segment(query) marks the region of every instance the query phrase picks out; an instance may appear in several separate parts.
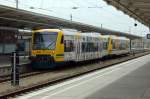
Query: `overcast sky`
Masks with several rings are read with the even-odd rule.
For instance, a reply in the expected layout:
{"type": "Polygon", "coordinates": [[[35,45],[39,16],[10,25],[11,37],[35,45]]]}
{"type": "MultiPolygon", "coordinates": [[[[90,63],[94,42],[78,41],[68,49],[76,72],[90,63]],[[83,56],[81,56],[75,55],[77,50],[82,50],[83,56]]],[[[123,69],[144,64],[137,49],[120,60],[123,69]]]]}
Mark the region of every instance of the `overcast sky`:
{"type": "MultiPolygon", "coordinates": [[[[127,15],[126,15],[122,12],[111,6],[106,4],[107,3],[102,0],[19,0],[19,8],[39,13],[45,14],[62,18],[70,20],[71,19],[70,16],[72,13],[72,20],[75,21],[76,21],[101,27],[101,25],[105,28],[119,31],[124,32],[133,33],[131,34],[141,35],[143,36],[150,32],[148,28],[132,18],[131,18],[127,15]],[[135,21],[138,24],[136,28],[134,25],[135,21]],[[75,7],[78,9],[73,9],[71,8],[75,7]],[[30,9],[33,8],[35,9],[30,9]]],[[[10,6],[15,7],[15,0],[0,0],[0,4],[6,5],[10,6]]]]}

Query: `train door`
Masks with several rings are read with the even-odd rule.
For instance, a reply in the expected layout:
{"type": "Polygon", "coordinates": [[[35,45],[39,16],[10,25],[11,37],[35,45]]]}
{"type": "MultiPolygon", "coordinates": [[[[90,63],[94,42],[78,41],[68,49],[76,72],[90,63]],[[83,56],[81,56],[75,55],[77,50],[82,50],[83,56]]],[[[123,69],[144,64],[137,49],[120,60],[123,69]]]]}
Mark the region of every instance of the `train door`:
{"type": "Polygon", "coordinates": [[[77,57],[77,61],[80,61],[80,58],[81,54],[80,56],[81,52],[81,41],[78,40],[77,43],[77,55],[76,53],[77,57]]]}
{"type": "Polygon", "coordinates": [[[101,46],[101,40],[99,40],[99,37],[97,37],[95,38],[96,46],[97,46],[96,49],[96,58],[100,58],[101,56],[100,48],[101,46]]]}
{"type": "Polygon", "coordinates": [[[111,55],[112,53],[112,39],[114,39],[110,36],[109,38],[108,36],[108,48],[107,51],[108,49],[108,54],[111,55]]]}
{"type": "Polygon", "coordinates": [[[102,53],[102,57],[109,55],[108,54],[108,50],[107,52],[108,48],[108,38],[106,37],[107,38],[103,38],[103,43],[102,41],[103,45],[102,43],[103,48],[102,53]]]}
{"type": "Polygon", "coordinates": [[[86,53],[86,45],[87,41],[86,40],[86,36],[83,36],[82,39],[83,40],[81,44],[81,60],[86,60],[86,56],[87,58],[86,53]]]}
{"type": "Polygon", "coordinates": [[[88,58],[88,60],[95,58],[92,56],[95,56],[93,52],[93,46],[94,42],[93,41],[93,37],[91,36],[87,38],[89,38],[90,39],[86,42],[88,42],[88,50],[89,50],[87,54],[88,58]]]}
{"type": "Polygon", "coordinates": [[[64,47],[65,45],[64,50],[65,55],[64,60],[67,61],[74,61],[75,59],[75,42],[74,35],[64,35],[64,47]]]}
{"type": "Polygon", "coordinates": [[[104,56],[103,55],[103,38],[101,37],[99,41],[99,49],[100,57],[104,56]]]}
{"type": "Polygon", "coordinates": [[[76,55],[76,61],[79,61],[79,57],[80,49],[80,44],[79,46],[80,42],[79,44],[79,38],[76,38],[75,43],[76,48],[75,46],[76,49],[75,51],[76,53],[75,52],[76,55]]]}
{"type": "Polygon", "coordinates": [[[82,40],[80,35],[78,33],[75,38],[75,49],[76,61],[81,61],[81,46],[82,40]]]}
{"type": "Polygon", "coordinates": [[[57,62],[63,62],[64,60],[64,54],[65,56],[64,51],[64,36],[62,32],[61,33],[60,31],[58,36],[56,46],[57,44],[56,48],[55,53],[56,54],[55,59],[57,62]],[[58,42],[59,42],[59,43],[58,44],[58,42]]]}

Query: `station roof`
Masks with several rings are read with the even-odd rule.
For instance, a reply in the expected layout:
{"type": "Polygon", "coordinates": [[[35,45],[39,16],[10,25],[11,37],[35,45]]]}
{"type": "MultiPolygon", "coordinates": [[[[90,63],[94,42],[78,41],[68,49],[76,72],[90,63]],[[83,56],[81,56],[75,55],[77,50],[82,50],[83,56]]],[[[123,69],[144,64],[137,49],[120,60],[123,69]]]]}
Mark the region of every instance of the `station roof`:
{"type": "Polygon", "coordinates": [[[103,0],[105,1],[109,4],[114,6],[118,9],[122,11],[130,16],[134,18],[140,22],[144,24],[149,27],[150,25],[150,0],[103,0]]]}
{"type": "Polygon", "coordinates": [[[130,38],[130,39],[141,38],[140,36],[130,34],[116,31],[111,30],[98,27],[91,25],[81,23],[63,19],[51,16],[41,14],[28,11],[14,8],[2,5],[0,5],[0,26],[10,27],[22,29],[29,29],[46,28],[69,28],[76,29],[80,31],[89,32],[98,32],[105,35],[113,35],[124,36],[130,38]]]}

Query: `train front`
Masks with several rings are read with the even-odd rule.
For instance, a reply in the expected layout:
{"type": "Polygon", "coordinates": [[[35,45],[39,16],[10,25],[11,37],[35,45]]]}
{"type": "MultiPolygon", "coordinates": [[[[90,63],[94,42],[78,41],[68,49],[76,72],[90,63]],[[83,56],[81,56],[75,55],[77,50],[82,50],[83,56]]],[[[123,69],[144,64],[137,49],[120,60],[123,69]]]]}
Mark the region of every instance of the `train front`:
{"type": "Polygon", "coordinates": [[[33,32],[32,37],[32,44],[31,59],[30,57],[31,61],[31,64],[32,68],[37,69],[41,69],[54,68],[56,64],[57,58],[56,60],[56,55],[59,54],[63,54],[63,51],[60,51],[61,48],[59,48],[59,52],[57,49],[58,47],[62,47],[57,43],[61,40],[59,40],[60,34],[58,30],[44,29],[42,30],[38,30],[33,32]]]}

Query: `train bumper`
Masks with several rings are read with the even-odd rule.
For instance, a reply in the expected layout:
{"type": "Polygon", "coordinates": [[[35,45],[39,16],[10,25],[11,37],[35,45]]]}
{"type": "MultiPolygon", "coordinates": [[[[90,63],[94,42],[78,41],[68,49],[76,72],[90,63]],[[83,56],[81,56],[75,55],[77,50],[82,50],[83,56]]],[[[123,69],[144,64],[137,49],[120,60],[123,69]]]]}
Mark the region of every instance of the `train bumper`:
{"type": "Polygon", "coordinates": [[[55,63],[54,58],[53,56],[39,56],[33,57],[35,56],[31,57],[30,56],[31,64],[32,68],[41,69],[54,68],[55,66],[54,67],[55,63]]]}

